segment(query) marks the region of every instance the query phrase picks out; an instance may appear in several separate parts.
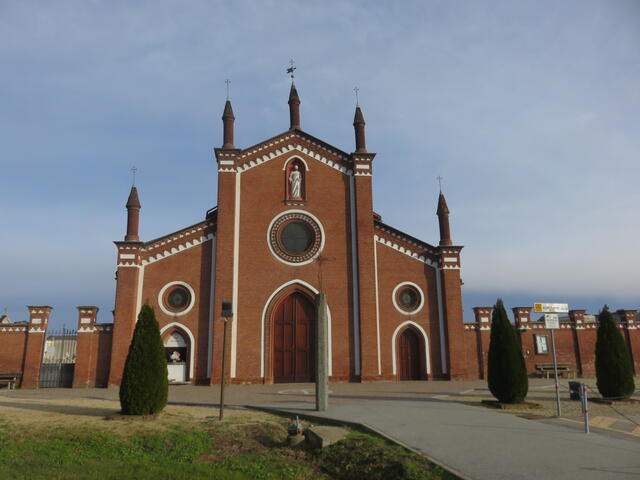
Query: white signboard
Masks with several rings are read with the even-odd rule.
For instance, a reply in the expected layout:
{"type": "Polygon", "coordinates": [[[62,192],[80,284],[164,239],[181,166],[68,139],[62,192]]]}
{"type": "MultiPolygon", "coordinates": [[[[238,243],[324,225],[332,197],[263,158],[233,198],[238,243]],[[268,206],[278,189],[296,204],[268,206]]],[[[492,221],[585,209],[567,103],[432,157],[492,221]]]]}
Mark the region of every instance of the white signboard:
{"type": "Polygon", "coordinates": [[[534,312],[539,313],[569,313],[569,308],[568,304],[562,303],[534,303],[534,312]]]}
{"type": "Polygon", "coordinates": [[[560,327],[559,322],[559,318],[558,314],[545,314],[544,316],[545,328],[548,329],[559,329],[560,327]]]}

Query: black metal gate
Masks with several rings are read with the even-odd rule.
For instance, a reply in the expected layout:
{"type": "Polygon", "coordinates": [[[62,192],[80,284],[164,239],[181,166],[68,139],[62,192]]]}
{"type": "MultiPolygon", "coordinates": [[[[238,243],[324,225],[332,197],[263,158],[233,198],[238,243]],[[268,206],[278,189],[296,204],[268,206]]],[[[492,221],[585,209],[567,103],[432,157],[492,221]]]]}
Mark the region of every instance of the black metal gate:
{"type": "Polygon", "coordinates": [[[64,329],[56,331],[48,331],[45,342],[42,365],[40,371],[39,387],[43,388],[60,387],[72,387],[76,355],[76,347],[77,343],[76,334],[76,330],[64,329]]]}

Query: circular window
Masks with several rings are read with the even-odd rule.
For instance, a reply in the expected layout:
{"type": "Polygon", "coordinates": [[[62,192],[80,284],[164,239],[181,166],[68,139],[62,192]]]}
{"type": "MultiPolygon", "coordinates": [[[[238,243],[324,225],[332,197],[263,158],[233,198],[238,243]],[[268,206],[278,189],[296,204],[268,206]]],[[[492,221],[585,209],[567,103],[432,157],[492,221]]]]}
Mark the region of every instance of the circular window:
{"type": "Polygon", "coordinates": [[[195,301],[195,294],[192,288],[187,283],[176,281],[167,284],[161,289],[158,295],[158,301],[160,309],[167,315],[176,316],[181,316],[186,314],[193,308],[195,301]]]}
{"type": "Polygon", "coordinates": [[[322,247],[322,234],[321,229],[317,222],[309,215],[299,212],[290,212],[280,216],[272,222],[269,232],[269,245],[274,254],[287,263],[296,264],[302,264],[307,263],[315,258],[322,247]]]}
{"type": "Polygon", "coordinates": [[[394,305],[397,310],[404,314],[414,314],[419,312],[422,308],[424,304],[424,296],[420,287],[412,282],[404,282],[397,285],[394,289],[392,295],[392,300],[394,305]]]}
{"type": "Polygon", "coordinates": [[[177,286],[171,290],[167,296],[167,302],[168,306],[177,311],[179,311],[187,307],[190,302],[190,295],[187,289],[181,286],[177,286]]]}
{"type": "Polygon", "coordinates": [[[418,292],[414,288],[410,287],[405,287],[401,289],[398,295],[398,302],[401,308],[408,310],[414,310],[417,305],[418,305],[420,296],[418,292]]]}

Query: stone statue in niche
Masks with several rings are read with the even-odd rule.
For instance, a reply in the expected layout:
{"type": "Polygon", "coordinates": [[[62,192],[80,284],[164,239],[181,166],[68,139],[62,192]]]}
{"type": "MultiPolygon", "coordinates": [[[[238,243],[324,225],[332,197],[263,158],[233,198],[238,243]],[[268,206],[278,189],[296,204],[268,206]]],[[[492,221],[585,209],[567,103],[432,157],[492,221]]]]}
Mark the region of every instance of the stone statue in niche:
{"type": "Polygon", "coordinates": [[[289,183],[290,199],[302,199],[302,175],[299,169],[298,165],[294,165],[290,173],[289,178],[289,183]]]}

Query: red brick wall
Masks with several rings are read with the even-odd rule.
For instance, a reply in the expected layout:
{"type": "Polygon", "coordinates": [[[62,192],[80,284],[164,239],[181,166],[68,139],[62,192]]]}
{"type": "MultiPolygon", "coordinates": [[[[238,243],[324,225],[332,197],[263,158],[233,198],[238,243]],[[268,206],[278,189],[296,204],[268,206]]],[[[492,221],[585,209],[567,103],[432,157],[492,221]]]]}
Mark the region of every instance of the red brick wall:
{"type": "MultiPolygon", "coordinates": [[[[376,242],[376,251],[378,270],[378,295],[380,319],[380,339],[382,374],[384,379],[397,379],[392,370],[393,359],[392,354],[393,335],[400,325],[408,321],[418,324],[425,332],[428,338],[429,363],[431,372],[430,378],[442,378],[442,372],[438,303],[436,281],[436,269],[422,261],[412,258],[381,242],[376,242]],[[411,282],[419,286],[424,295],[424,304],[421,310],[414,314],[403,313],[394,306],[392,298],[395,287],[403,282],[411,282]]],[[[393,238],[386,234],[384,238],[393,238]]]]}
{"type": "Polygon", "coordinates": [[[27,336],[27,328],[24,326],[6,326],[2,325],[0,329],[0,372],[15,373],[21,373],[23,370],[23,362],[27,336]]]}
{"type": "MultiPolygon", "coordinates": [[[[331,318],[332,356],[333,363],[332,378],[346,380],[354,375],[354,344],[352,290],[349,194],[349,177],[342,173],[300,152],[295,152],[295,156],[306,161],[309,170],[306,174],[306,201],[303,207],[285,204],[286,182],[283,167],[294,152],[289,152],[241,174],[241,191],[238,296],[240,303],[238,307],[238,337],[236,381],[260,381],[262,315],[270,296],[282,285],[292,280],[300,280],[327,294],[327,300],[331,318]],[[267,235],[269,226],[273,218],[287,210],[302,209],[318,219],[325,232],[325,242],[320,262],[316,261],[305,265],[290,266],[275,258],[268,246],[267,235]]],[[[271,326],[268,317],[265,329],[265,381],[271,381],[269,332],[271,326]]],[[[226,248],[221,239],[217,246],[232,256],[233,251],[226,248]]],[[[219,362],[219,349],[214,361],[219,362]]],[[[216,312],[219,308],[219,298],[216,302],[216,312]]]]}

